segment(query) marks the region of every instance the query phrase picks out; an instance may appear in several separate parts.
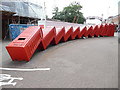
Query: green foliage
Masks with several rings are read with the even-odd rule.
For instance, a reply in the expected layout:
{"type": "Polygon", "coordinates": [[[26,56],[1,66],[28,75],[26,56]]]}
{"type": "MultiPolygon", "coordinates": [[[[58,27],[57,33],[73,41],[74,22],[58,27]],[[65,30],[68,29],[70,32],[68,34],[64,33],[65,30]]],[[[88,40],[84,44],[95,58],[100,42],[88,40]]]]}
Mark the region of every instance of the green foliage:
{"type": "Polygon", "coordinates": [[[54,8],[53,15],[53,17],[51,18],[56,19],[67,22],[80,23],[84,23],[85,19],[83,15],[84,14],[79,11],[83,8],[82,7],[78,2],[74,2],[70,4],[70,5],[66,7],[65,6],[63,10],[59,12],[59,11],[58,7],[54,8]]]}

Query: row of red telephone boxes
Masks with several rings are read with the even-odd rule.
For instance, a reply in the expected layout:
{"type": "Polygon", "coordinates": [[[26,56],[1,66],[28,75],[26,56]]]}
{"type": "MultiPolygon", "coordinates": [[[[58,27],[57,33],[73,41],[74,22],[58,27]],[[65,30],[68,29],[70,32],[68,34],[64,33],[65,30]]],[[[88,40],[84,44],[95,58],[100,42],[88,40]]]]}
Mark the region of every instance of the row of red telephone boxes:
{"type": "Polygon", "coordinates": [[[34,53],[36,49],[39,49],[43,50],[47,48],[50,44],[57,44],[61,41],[62,42],[66,42],[68,40],[72,40],[77,38],[88,37],[109,36],[114,36],[115,26],[114,24],[107,24],[103,25],[89,26],[82,27],[74,26],[68,26],[64,27],[60,26],[52,27],[54,26],[48,26],[43,30],[38,26],[32,26],[28,28],[24,31],[14,40],[7,46],[6,47],[7,50],[13,61],[15,60],[22,61],[22,60],[29,61],[34,53]]]}

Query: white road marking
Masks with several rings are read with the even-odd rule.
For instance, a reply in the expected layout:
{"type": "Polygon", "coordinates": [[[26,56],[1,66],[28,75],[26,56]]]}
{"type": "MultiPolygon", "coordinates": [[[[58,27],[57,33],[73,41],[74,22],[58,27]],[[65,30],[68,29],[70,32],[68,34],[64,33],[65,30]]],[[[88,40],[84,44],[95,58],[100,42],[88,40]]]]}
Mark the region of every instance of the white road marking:
{"type": "Polygon", "coordinates": [[[1,68],[0,66],[0,70],[4,70],[13,71],[46,71],[51,69],[49,68],[39,68],[27,69],[14,68],[1,68]]]}
{"type": "Polygon", "coordinates": [[[11,75],[7,74],[0,74],[0,86],[5,85],[12,85],[14,86],[18,83],[16,82],[12,82],[16,79],[17,80],[22,80],[24,79],[20,77],[20,78],[11,77],[11,75]],[[9,80],[7,81],[4,80],[9,80]]]}

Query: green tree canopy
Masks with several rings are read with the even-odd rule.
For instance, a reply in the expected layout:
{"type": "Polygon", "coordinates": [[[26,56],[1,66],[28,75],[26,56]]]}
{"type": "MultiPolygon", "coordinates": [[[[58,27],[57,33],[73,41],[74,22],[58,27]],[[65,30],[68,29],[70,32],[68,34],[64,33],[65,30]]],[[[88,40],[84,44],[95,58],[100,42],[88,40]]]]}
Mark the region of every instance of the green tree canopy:
{"type": "Polygon", "coordinates": [[[59,12],[59,11],[58,7],[55,7],[53,13],[53,17],[51,18],[56,19],[67,22],[80,23],[84,23],[85,19],[82,12],[79,11],[82,9],[82,5],[81,7],[80,3],[76,2],[71,3],[69,6],[63,8],[63,10],[59,12]]]}

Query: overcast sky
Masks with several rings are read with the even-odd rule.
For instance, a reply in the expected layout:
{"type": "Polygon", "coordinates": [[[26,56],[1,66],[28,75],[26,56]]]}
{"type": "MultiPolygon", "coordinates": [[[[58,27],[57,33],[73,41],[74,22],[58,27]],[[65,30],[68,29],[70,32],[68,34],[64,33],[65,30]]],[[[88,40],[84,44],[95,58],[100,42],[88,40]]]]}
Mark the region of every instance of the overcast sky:
{"type": "Polygon", "coordinates": [[[71,2],[76,1],[80,3],[83,7],[81,11],[85,17],[90,16],[99,16],[101,17],[103,13],[103,18],[107,18],[109,16],[114,16],[118,14],[118,3],[120,0],[28,0],[35,3],[40,4],[42,3],[43,6],[43,2],[45,2],[46,8],[46,13],[50,19],[52,16],[52,12],[54,7],[58,7],[59,9],[60,10],[61,10],[65,7],[69,5],[71,2]]]}

